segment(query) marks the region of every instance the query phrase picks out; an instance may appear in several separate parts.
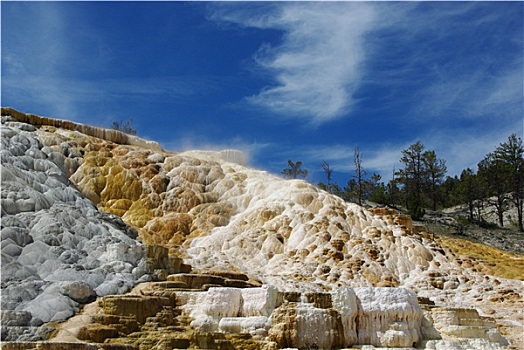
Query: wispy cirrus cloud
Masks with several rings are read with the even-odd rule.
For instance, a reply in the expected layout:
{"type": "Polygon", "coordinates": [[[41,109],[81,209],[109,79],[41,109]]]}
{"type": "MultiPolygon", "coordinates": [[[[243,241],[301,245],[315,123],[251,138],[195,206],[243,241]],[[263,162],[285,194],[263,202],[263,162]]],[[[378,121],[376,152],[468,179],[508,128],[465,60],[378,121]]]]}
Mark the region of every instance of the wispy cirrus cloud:
{"type": "Polygon", "coordinates": [[[108,125],[114,117],[107,114],[107,108],[117,101],[125,100],[146,103],[156,103],[166,101],[175,101],[179,102],[203,95],[212,91],[218,91],[221,83],[212,77],[192,77],[188,78],[172,76],[152,77],[146,79],[128,78],[113,79],[109,78],[93,80],[66,77],[58,74],[51,76],[40,74],[28,74],[11,72],[2,78],[3,94],[8,96],[10,100],[23,105],[25,101],[31,100],[37,110],[46,110],[51,109],[54,116],[73,120],[85,118],[88,110],[91,117],[90,122],[108,125]],[[95,115],[100,115],[99,120],[93,120],[95,115]]]}
{"type": "Polygon", "coordinates": [[[29,21],[28,25],[20,26],[19,31],[11,28],[2,28],[4,32],[9,29],[9,34],[2,37],[2,82],[3,98],[21,104],[25,100],[33,100],[36,105],[59,106],[57,111],[63,115],[72,112],[70,101],[60,93],[66,87],[59,84],[54,80],[60,75],[60,69],[65,63],[67,51],[64,44],[66,31],[64,27],[65,15],[61,9],[54,4],[45,5],[41,4],[20,4],[16,6],[2,6],[2,16],[15,18],[23,15],[29,21]],[[31,38],[30,43],[27,38],[31,38]]]}
{"type": "Polygon", "coordinates": [[[436,122],[483,120],[495,117],[513,120],[523,115],[523,21],[512,14],[524,11],[522,3],[506,3],[502,4],[467,2],[458,4],[452,3],[439,3],[383,4],[378,12],[382,21],[374,43],[369,43],[373,48],[373,54],[369,58],[373,63],[367,76],[372,81],[389,89],[391,96],[384,104],[403,103],[405,112],[402,116],[408,121],[418,120],[429,126],[436,122]],[[396,9],[401,10],[389,16],[396,9]]]}
{"type": "MultiPolygon", "coordinates": [[[[389,105],[404,106],[403,118],[457,118],[484,117],[493,112],[512,111],[522,100],[522,58],[501,57],[500,52],[493,51],[495,37],[503,38],[511,24],[501,25],[515,8],[504,5],[498,12],[488,5],[473,3],[450,4],[444,3],[315,3],[308,2],[259,5],[258,11],[248,11],[245,7],[230,5],[217,7],[211,18],[218,21],[233,23],[243,26],[281,31],[282,37],[274,43],[264,43],[253,57],[257,67],[271,78],[272,82],[246,100],[252,104],[276,113],[286,118],[318,124],[348,116],[357,118],[360,88],[372,85],[381,88],[386,95],[374,96],[363,95],[367,99],[376,99],[381,105],[375,107],[386,109],[389,105]],[[485,27],[493,28],[493,23],[498,23],[499,36],[482,32],[485,27]]],[[[513,38],[513,44],[522,47],[522,38],[513,38]]],[[[501,52],[508,48],[501,45],[501,52]]]]}
{"type": "Polygon", "coordinates": [[[442,118],[447,116],[466,120],[498,117],[501,123],[522,115],[523,80],[522,73],[522,67],[517,66],[505,72],[500,76],[490,76],[486,68],[479,68],[464,76],[448,76],[444,79],[436,82],[419,94],[421,101],[412,112],[420,114],[424,113],[426,117],[437,117],[442,118]]]}
{"type": "Polygon", "coordinates": [[[259,68],[273,76],[273,84],[267,86],[258,93],[247,98],[251,104],[262,107],[284,116],[319,124],[342,116],[351,110],[353,102],[353,94],[359,86],[362,77],[365,54],[363,46],[364,36],[373,26],[375,18],[373,8],[363,3],[297,3],[291,2],[272,6],[261,14],[253,16],[253,12],[248,12],[244,9],[237,11],[216,11],[212,19],[234,22],[244,26],[283,31],[282,40],[274,46],[268,43],[261,46],[255,57],[255,61],[259,68]]]}
{"type": "MultiPolygon", "coordinates": [[[[150,63],[146,58],[154,57],[156,53],[143,48],[139,44],[131,56],[125,54],[131,51],[129,45],[132,41],[120,45],[117,39],[99,27],[97,20],[101,21],[108,16],[106,3],[99,3],[37,2],[22,3],[13,2],[2,7],[2,19],[10,19],[2,22],[2,96],[15,108],[32,108],[26,112],[45,113],[56,117],[87,122],[98,125],[108,125],[120,111],[123,105],[136,104],[147,105],[170,102],[182,104],[226,88],[235,79],[216,75],[183,75],[167,70],[160,74],[140,74],[144,70],[150,69],[150,63]],[[23,18],[25,23],[15,28],[13,24],[15,18],[23,18]],[[92,11],[95,7],[101,14],[94,17],[92,11]]],[[[118,31],[124,31],[136,23],[119,21],[118,31]]]]}

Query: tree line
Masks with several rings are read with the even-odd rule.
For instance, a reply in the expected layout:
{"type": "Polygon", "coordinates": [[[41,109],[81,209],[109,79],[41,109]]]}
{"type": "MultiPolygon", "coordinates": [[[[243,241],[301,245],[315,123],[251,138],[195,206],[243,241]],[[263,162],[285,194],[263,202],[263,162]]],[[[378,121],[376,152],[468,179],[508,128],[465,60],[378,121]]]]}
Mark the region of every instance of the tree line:
{"type": "MultiPolygon", "coordinates": [[[[522,139],[513,134],[479,162],[476,169],[465,168],[459,176],[446,176],[447,170],[446,161],[438,157],[434,150],[426,150],[422,142],[418,141],[401,152],[400,169],[394,170],[392,179],[388,183],[383,182],[381,176],[375,173],[369,176],[364,168],[362,155],[358,147],[355,148],[353,159],[354,174],[342,188],[332,180],[333,169],[326,160],[320,165],[326,176],[327,182],[319,182],[317,186],[346,200],[360,204],[368,200],[379,204],[396,208],[405,207],[414,220],[422,218],[427,210],[439,210],[457,205],[467,204],[469,221],[483,225],[487,224],[482,215],[486,206],[491,205],[495,206],[499,227],[506,227],[509,223],[505,222],[504,214],[512,204],[517,210],[516,224],[519,231],[524,232],[523,219],[524,187],[524,147],[522,139]]],[[[302,162],[288,160],[288,167],[281,172],[285,178],[307,178],[308,170],[302,168],[302,162]]]]}

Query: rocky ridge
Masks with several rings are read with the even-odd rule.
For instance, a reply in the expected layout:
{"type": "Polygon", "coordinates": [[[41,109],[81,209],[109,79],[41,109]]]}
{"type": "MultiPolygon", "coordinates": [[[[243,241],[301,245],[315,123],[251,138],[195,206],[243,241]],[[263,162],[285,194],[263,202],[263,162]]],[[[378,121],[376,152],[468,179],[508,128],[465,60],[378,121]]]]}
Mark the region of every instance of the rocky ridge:
{"type": "Polygon", "coordinates": [[[412,224],[409,218],[384,209],[368,210],[343,201],[303,181],[288,181],[234,162],[244,162],[239,152],[164,152],[158,144],[122,135],[117,132],[34,116],[3,108],[2,117],[2,339],[19,341],[8,346],[27,349],[22,341],[52,338],[37,346],[84,341],[98,343],[105,348],[159,348],[221,348],[249,348],[340,348],[359,344],[392,347],[495,349],[507,344],[498,329],[517,347],[521,338],[523,295],[522,282],[478,273],[473,264],[466,267],[463,261],[412,224]],[[161,298],[160,306],[144,316],[132,308],[148,298],[161,298]],[[169,330],[186,340],[176,344],[160,341],[160,329],[169,330]],[[107,311],[112,300],[127,306],[120,311],[107,311]],[[71,316],[92,299],[99,298],[65,323],[55,324],[71,316]],[[215,276],[206,283],[191,282],[200,276],[215,276]],[[129,303],[122,295],[136,285],[129,303]],[[255,311],[245,312],[240,306],[252,303],[255,311]],[[67,328],[80,318],[83,325],[67,328]],[[321,333],[311,332],[321,326],[326,328],[321,333]]]}

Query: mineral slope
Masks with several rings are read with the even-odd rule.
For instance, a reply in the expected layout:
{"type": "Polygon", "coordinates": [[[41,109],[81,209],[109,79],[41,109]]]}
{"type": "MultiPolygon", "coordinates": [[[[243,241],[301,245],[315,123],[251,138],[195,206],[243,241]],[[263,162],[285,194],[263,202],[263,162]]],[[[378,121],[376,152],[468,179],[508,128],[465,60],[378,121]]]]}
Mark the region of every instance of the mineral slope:
{"type": "Polygon", "coordinates": [[[1,203],[2,211],[2,339],[32,340],[44,336],[38,327],[47,322],[66,319],[79,310],[80,304],[93,300],[96,296],[127,292],[139,281],[148,279],[146,260],[142,245],[137,239],[137,232],[128,226],[117,216],[101,212],[75,188],[69,179],[67,167],[73,163],[80,153],[66,147],[50,147],[41,142],[33,125],[10,121],[3,123],[1,131],[2,139],[1,159],[2,193],[1,203]],[[68,152],[69,158],[64,157],[64,152],[68,152]]]}
{"type": "MultiPolygon", "coordinates": [[[[301,180],[287,180],[243,165],[245,160],[239,151],[174,153],[163,151],[158,144],[103,129],[2,109],[2,339],[31,340],[48,337],[49,321],[65,320],[78,310],[79,305],[110,294],[121,294],[143,281],[141,292],[154,290],[152,283],[164,283],[163,290],[172,291],[173,305],[160,305],[158,319],[174,312],[170,308],[177,307],[181,314],[165,324],[185,324],[196,333],[248,334],[265,346],[337,348],[359,344],[394,347],[458,348],[462,347],[496,348],[507,343],[497,328],[516,346],[524,342],[518,330],[523,327],[523,282],[492,276],[477,271],[474,260],[457,257],[404,217],[384,208],[367,209],[345,202],[301,180]],[[494,322],[475,321],[478,325],[460,324],[489,315],[494,322]],[[417,296],[429,302],[426,312],[417,300],[417,296]],[[200,276],[215,276],[202,286],[200,276]],[[311,333],[320,327],[326,327],[321,336],[311,333]],[[253,305],[253,311],[245,311],[246,305],[253,305]],[[240,280],[223,276],[245,276],[240,280]]],[[[124,330],[109,331],[106,324],[104,341],[125,334],[124,330]]],[[[146,319],[133,321],[145,332],[146,319]]],[[[188,346],[203,345],[186,338],[188,346]]],[[[70,333],[78,341],[78,332],[70,333]]],[[[96,324],[96,317],[86,317],[96,324]]]]}

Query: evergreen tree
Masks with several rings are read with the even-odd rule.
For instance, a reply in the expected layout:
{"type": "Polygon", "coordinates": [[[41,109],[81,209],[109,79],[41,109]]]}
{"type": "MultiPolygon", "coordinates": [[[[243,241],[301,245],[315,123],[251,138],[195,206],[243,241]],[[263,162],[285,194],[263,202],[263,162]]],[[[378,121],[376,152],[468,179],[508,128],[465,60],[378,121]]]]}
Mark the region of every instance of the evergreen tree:
{"type": "Polygon", "coordinates": [[[354,202],[356,203],[358,200],[358,193],[357,195],[358,189],[358,185],[356,180],[354,179],[350,179],[347,183],[345,187],[343,189],[343,194],[342,198],[347,201],[354,202]]]}
{"type": "Polygon", "coordinates": [[[415,219],[420,219],[424,214],[424,208],[427,202],[431,202],[431,206],[435,211],[437,203],[439,187],[445,174],[447,169],[444,160],[438,158],[435,152],[431,150],[424,152],[424,146],[419,140],[407,149],[402,151],[402,157],[399,161],[405,166],[395,174],[399,176],[397,179],[402,185],[402,190],[405,196],[405,204],[411,216],[415,219]],[[429,198],[425,195],[429,193],[429,198]]]}
{"type": "Polygon", "coordinates": [[[388,200],[387,201],[387,196],[386,187],[383,182],[380,182],[381,178],[381,175],[374,173],[371,178],[369,182],[370,183],[369,200],[376,203],[383,204],[387,204],[388,200]]]}
{"type": "Polygon", "coordinates": [[[388,183],[386,187],[386,204],[387,204],[394,207],[399,206],[402,204],[402,195],[401,190],[398,185],[399,185],[399,180],[395,178],[388,182],[388,183]]]}
{"type": "Polygon", "coordinates": [[[305,179],[307,178],[308,173],[307,169],[301,169],[302,163],[303,162],[299,161],[295,162],[295,163],[290,160],[288,160],[288,164],[289,168],[283,169],[281,173],[285,178],[292,179],[296,179],[300,178],[305,179]]]}
{"type": "Polygon", "coordinates": [[[523,221],[524,184],[524,146],[521,138],[518,138],[514,133],[508,137],[508,141],[499,145],[493,153],[494,162],[501,163],[501,165],[504,169],[506,187],[510,194],[510,198],[517,210],[517,222],[519,231],[524,232],[523,221]]]}
{"type": "Polygon", "coordinates": [[[439,187],[441,184],[447,169],[446,165],[444,160],[438,158],[434,150],[424,152],[423,156],[424,166],[425,166],[426,184],[428,188],[428,192],[430,196],[431,206],[433,211],[436,211],[437,207],[438,198],[439,192],[439,187]]]}
{"type": "Polygon", "coordinates": [[[504,213],[507,209],[508,193],[509,189],[508,184],[508,165],[499,159],[497,159],[494,153],[488,153],[485,157],[478,165],[478,174],[485,182],[487,186],[487,190],[484,197],[488,199],[489,203],[495,206],[498,218],[499,226],[504,227],[504,213]]]}
{"type": "Polygon", "coordinates": [[[402,157],[400,160],[404,167],[397,172],[399,182],[403,185],[402,189],[405,195],[405,205],[413,219],[419,219],[424,215],[423,204],[422,190],[424,171],[424,166],[423,155],[424,145],[419,141],[418,141],[407,149],[402,151],[402,157]]]}
{"type": "Polygon", "coordinates": [[[485,193],[485,187],[483,184],[483,179],[479,177],[469,168],[467,169],[463,170],[460,177],[460,181],[456,188],[457,196],[461,203],[466,203],[469,215],[469,221],[473,222],[475,219],[475,214],[477,214],[477,221],[482,222],[481,211],[483,207],[485,193]]]}
{"type": "Polygon", "coordinates": [[[451,207],[462,203],[459,197],[458,193],[457,188],[461,181],[457,176],[452,177],[448,176],[441,186],[441,192],[443,197],[442,199],[442,203],[444,207],[451,207]]]}

